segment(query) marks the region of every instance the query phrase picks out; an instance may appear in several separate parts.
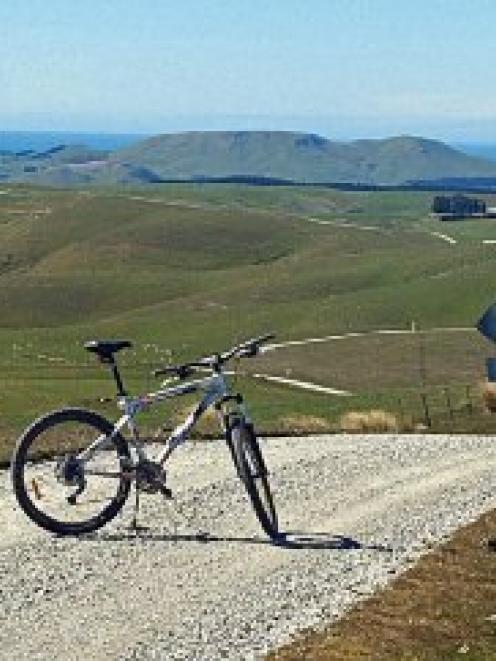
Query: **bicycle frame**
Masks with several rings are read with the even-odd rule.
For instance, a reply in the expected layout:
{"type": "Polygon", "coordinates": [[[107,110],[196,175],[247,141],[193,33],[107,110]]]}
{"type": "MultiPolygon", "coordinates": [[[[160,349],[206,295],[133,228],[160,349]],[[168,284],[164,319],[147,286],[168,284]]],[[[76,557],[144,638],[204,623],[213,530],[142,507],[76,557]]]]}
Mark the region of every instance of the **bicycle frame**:
{"type": "MultiPolygon", "coordinates": [[[[169,458],[173,451],[187,440],[192,430],[204,412],[213,405],[218,404],[232,397],[228,384],[221,371],[205,378],[190,381],[171,387],[162,388],[157,391],[136,397],[126,396],[118,398],[118,406],[124,413],[115,423],[111,436],[101,435],[84,450],[77,455],[78,459],[84,463],[88,462],[98,451],[104,449],[121,430],[127,426],[131,433],[131,444],[137,454],[139,461],[147,459],[143,444],[139,437],[135,418],[141,412],[162,401],[198,392],[205,393],[195,408],[182,423],[176,427],[168,438],[164,449],[157,458],[158,463],[163,465],[169,458]]],[[[246,408],[240,397],[236,397],[240,414],[246,421],[250,422],[246,408]]],[[[225,426],[224,418],[219,414],[221,425],[225,426]]],[[[162,385],[166,385],[166,380],[162,385]]]]}

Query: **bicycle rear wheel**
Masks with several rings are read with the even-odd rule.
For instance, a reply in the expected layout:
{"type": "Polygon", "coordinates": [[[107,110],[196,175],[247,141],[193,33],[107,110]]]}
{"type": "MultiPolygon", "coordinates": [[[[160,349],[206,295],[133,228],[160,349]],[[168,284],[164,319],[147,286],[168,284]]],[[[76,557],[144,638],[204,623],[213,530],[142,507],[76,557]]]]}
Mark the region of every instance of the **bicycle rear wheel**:
{"type": "Polygon", "coordinates": [[[20,506],[30,519],[48,531],[64,535],[75,535],[96,530],[116,516],[123,506],[129,494],[131,480],[128,472],[122,471],[131,458],[126,440],[118,432],[112,439],[113,425],[99,414],[83,409],[62,409],[37,419],[18,440],[12,460],[12,477],[15,496],[20,506]],[[108,437],[104,448],[100,449],[86,462],[80,462],[77,458],[78,451],[88,447],[93,441],[102,436],[108,437]]]}
{"type": "Polygon", "coordinates": [[[230,438],[232,445],[233,455],[238,474],[246,489],[256,515],[264,531],[273,539],[279,536],[277,515],[271,490],[269,485],[267,469],[254,431],[252,426],[241,422],[233,427],[230,433],[230,438]]]}

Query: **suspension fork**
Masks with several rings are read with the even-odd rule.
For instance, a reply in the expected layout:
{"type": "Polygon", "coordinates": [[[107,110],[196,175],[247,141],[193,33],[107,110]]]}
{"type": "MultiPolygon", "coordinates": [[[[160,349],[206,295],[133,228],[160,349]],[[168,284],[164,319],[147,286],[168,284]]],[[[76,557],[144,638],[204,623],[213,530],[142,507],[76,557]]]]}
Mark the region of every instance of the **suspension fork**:
{"type": "Polygon", "coordinates": [[[228,447],[239,478],[241,478],[240,470],[233,445],[231,433],[234,426],[242,420],[247,421],[248,417],[242,394],[238,393],[234,395],[226,395],[219,400],[214,406],[218,412],[225,435],[226,441],[228,447]],[[230,408],[231,403],[235,405],[230,408]]]}
{"type": "Polygon", "coordinates": [[[218,413],[222,427],[225,433],[228,433],[233,426],[235,422],[246,418],[246,409],[244,405],[243,398],[240,393],[232,394],[225,395],[216,402],[215,408],[218,413]],[[229,408],[229,407],[232,402],[236,405],[229,408]]]}

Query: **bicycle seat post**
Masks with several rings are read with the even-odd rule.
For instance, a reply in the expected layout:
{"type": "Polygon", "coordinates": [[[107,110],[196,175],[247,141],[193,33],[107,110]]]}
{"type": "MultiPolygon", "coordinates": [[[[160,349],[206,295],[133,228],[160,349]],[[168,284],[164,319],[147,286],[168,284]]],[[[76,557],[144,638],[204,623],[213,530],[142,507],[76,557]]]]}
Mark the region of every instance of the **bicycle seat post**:
{"type": "Polygon", "coordinates": [[[124,388],[124,386],[116,363],[113,356],[109,359],[108,363],[111,369],[112,375],[117,385],[117,397],[126,397],[127,393],[124,388]]]}
{"type": "Polygon", "coordinates": [[[121,349],[131,347],[132,345],[129,341],[123,340],[94,340],[85,343],[84,346],[87,350],[97,355],[101,363],[109,365],[111,369],[112,375],[117,385],[117,397],[125,397],[127,393],[124,388],[122,380],[115,361],[114,354],[121,349]]]}

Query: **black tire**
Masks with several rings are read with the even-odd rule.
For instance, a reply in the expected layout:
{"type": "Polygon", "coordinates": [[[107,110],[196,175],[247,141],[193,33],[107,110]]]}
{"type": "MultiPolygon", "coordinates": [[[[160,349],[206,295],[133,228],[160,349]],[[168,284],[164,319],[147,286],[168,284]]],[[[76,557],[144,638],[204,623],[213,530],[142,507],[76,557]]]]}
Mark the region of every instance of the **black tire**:
{"type": "Polygon", "coordinates": [[[122,462],[130,458],[128,444],[120,433],[116,434],[106,449],[99,452],[91,462],[102,461],[103,471],[114,472],[113,478],[90,475],[92,492],[89,496],[88,484],[74,505],[70,503],[68,497],[73,496],[76,486],[63,484],[55,475],[55,467],[59,459],[87,447],[90,442],[102,434],[109,436],[113,431],[113,425],[101,415],[88,410],[72,408],[55,411],[36,420],[19,438],[12,459],[12,477],[14,492],[19,505],[31,520],[48,531],[62,535],[76,535],[91,532],[103,526],[117,515],[122,508],[129,494],[131,479],[122,475],[122,462]],[[67,511],[68,520],[51,511],[58,506],[67,511]],[[109,485],[109,497],[105,494],[109,485]],[[96,509],[90,514],[87,509],[96,509]]]}
{"type": "Polygon", "coordinates": [[[274,539],[279,538],[278,520],[273,498],[269,485],[267,469],[254,431],[252,426],[240,421],[230,431],[230,441],[233,453],[233,458],[238,475],[245,487],[256,515],[265,533],[274,539]]]}

